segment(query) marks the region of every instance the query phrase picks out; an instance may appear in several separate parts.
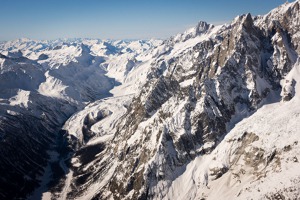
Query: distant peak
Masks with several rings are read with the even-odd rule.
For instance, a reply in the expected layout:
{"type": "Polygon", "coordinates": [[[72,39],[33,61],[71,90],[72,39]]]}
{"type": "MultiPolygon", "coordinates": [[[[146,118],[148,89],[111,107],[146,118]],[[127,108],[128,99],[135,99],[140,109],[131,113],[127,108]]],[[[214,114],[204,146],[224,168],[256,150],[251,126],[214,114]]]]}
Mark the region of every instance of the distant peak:
{"type": "Polygon", "coordinates": [[[248,14],[244,15],[242,24],[243,23],[246,27],[249,27],[253,25],[253,19],[250,13],[246,13],[248,14]]]}
{"type": "Polygon", "coordinates": [[[208,22],[203,21],[199,21],[197,25],[196,26],[196,30],[198,34],[206,31],[209,30],[209,29],[214,27],[214,25],[210,24],[206,23],[208,22]]]}
{"type": "Polygon", "coordinates": [[[25,38],[21,38],[20,37],[19,42],[26,42],[33,41],[31,39],[27,38],[23,37],[25,38]]]}
{"type": "Polygon", "coordinates": [[[82,53],[89,54],[90,52],[90,50],[88,46],[82,43],[80,45],[82,53]]]}
{"type": "Polygon", "coordinates": [[[7,56],[11,58],[19,58],[23,57],[23,54],[21,50],[12,50],[14,51],[9,51],[7,56]]]}

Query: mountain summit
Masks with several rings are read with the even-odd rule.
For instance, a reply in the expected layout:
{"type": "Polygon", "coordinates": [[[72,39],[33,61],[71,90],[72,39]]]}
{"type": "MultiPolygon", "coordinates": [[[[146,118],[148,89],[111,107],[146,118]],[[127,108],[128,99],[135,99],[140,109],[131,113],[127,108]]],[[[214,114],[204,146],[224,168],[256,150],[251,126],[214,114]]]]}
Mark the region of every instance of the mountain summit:
{"type": "Polygon", "coordinates": [[[0,44],[1,90],[0,156],[1,172],[7,172],[14,168],[16,173],[2,173],[0,181],[0,196],[4,198],[53,199],[221,199],[265,199],[296,199],[300,197],[299,145],[300,95],[300,67],[299,52],[300,30],[299,1],[280,6],[263,16],[241,15],[228,24],[216,26],[201,22],[195,27],[164,41],[113,41],[85,40],[68,42],[19,40],[0,44]]]}

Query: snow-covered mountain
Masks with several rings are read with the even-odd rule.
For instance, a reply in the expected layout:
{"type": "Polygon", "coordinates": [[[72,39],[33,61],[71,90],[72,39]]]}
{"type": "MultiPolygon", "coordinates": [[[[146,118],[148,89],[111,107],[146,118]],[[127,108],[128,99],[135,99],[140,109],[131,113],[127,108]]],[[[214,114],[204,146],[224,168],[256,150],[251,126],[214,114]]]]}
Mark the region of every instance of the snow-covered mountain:
{"type": "Polygon", "coordinates": [[[195,27],[164,41],[108,41],[84,39],[49,41],[35,41],[23,39],[0,44],[1,88],[1,129],[0,160],[1,172],[14,168],[17,173],[1,174],[0,196],[4,198],[26,197],[32,199],[218,199],[260,199],[300,199],[299,143],[300,93],[300,65],[299,54],[300,30],[299,1],[280,6],[263,16],[240,15],[230,23],[218,26],[200,22],[195,27]]]}
{"type": "Polygon", "coordinates": [[[34,194],[36,199],[41,192],[47,188],[47,184],[54,184],[55,180],[65,173],[67,169],[62,160],[65,150],[64,136],[61,127],[72,114],[84,108],[87,104],[99,99],[112,96],[109,91],[124,80],[131,69],[137,64],[141,62],[140,57],[143,53],[161,43],[159,40],[141,41],[107,41],[83,39],[48,41],[37,41],[26,39],[21,39],[0,44],[0,153],[1,175],[0,188],[0,197],[5,199],[24,198],[40,185],[40,189],[34,194]]]}

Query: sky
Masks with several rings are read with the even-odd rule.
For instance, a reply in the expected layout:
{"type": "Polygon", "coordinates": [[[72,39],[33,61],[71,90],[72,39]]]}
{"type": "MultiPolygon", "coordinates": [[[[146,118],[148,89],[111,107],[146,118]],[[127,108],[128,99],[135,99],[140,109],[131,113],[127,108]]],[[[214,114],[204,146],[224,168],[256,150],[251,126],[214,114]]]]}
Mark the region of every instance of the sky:
{"type": "Polygon", "coordinates": [[[122,39],[146,39],[155,38],[164,39],[181,32],[196,25],[198,21],[205,21],[217,25],[229,22],[238,15],[249,13],[253,15],[260,15],[268,13],[270,10],[286,2],[286,0],[0,0],[0,41],[12,40],[20,38],[41,39],[76,38],[122,39]]]}

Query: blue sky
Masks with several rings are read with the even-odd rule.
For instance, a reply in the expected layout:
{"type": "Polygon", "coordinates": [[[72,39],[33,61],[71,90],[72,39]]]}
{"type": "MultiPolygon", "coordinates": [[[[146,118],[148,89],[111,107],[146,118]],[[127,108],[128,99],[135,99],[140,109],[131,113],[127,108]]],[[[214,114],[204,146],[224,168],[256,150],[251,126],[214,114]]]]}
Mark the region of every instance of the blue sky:
{"type": "Polygon", "coordinates": [[[215,24],[219,24],[231,21],[235,16],[249,12],[254,15],[263,14],[268,12],[272,9],[285,2],[285,0],[1,0],[0,5],[0,41],[9,40],[24,37],[35,39],[46,39],[69,38],[79,37],[86,38],[117,39],[133,39],[166,38],[193,26],[200,20],[215,24]]]}

